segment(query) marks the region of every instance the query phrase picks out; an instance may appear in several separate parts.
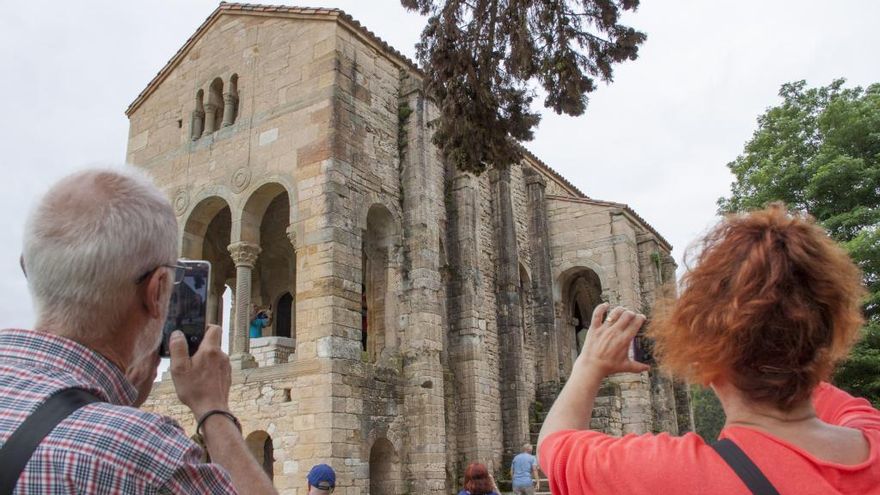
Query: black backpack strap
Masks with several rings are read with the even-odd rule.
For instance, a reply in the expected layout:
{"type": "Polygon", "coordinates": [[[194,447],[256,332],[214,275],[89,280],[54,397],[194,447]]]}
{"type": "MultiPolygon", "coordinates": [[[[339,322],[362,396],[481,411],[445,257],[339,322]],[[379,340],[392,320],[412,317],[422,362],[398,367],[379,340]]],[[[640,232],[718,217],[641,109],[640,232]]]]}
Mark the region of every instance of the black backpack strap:
{"type": "Polygon", "coordinates": [[[0,450],[0,495],[12,494],[21,474],[40,442],[63,420],[76,410],[90,403],[101,401],[93,393],[79,388],[71,388],[58,391],[45,400],[10,436],[0,450]]]}
{"type": "Polygon", "coordinates": [[[710,445],[732,469],[744,483],[749,490],[755,495],[779,495],[779,493],[764,475],[761,471],[741,449],[736,443],[729,439],[722,439],[710,445]]]}

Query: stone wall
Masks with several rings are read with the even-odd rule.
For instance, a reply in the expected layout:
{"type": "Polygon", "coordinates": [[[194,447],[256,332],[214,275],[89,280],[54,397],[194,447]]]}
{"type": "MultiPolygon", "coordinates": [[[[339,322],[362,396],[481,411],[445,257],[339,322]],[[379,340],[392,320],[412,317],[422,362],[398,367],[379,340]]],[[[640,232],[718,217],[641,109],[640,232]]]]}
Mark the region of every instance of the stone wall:
{"type": "MultiPolygon", "coordinates": [[[[273,478],[282,494],[303,495],[305,473],[314,463],[329,462],[337,469],[339,494],[394,493],[445,494],[456,489],[467,462],[484,461],[500,478],[506,477],[507,461],[521,443],[537,432],[531,423],[548,409],[570,369],[587,311],[602,299],[636,308],[649,303],[674,270],[668,251],[626,207],[582,198],[560,178],[532,160],[477,177],[445,167],[431,139],[430,125],[438,110],[424,95],[419,73],[359,28],[324,13],[288,16],[225,14],[214,19],[131,115],[128,160],[152,173],[171,199],[179,216],[183,255],[210,259],[215,269],[210,318],[218,322],[224,285],[233,288],[233,384],[230,407],[242,420],[248,444],[260,460],[268,441],[274,451],[273,478]],[[294,297],[291,339],[280,338],[273,326],[259,340],[243,338],[253,305],[274,305],[286,290],[294,297]],[[222,111],[204,96],[216,88],[218,77],[225,88],[222,111]]],[[[597,400],[592,425],[611,434],[675,429],[684,422],[680,389],[653,374],[611,376],[597,400]]],[[[166,380],[156,387],[145,407],[173,416],[192,434],[193,422],[166,380]]]]}

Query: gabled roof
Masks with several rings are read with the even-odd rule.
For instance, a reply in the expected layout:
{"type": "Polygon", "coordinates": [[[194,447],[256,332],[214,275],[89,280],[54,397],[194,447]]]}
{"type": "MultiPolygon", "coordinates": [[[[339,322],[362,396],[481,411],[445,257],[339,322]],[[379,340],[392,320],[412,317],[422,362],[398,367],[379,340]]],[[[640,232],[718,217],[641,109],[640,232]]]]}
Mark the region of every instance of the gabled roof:
{"type": "Polygon", "coordinates": [[[548,195],[547,198],[557,200],[599,206],[603,206],[620,209],[621,211],[656,237],[657,241],[667,249],[672,251],[672,245],[651,225],[642,217],[638,214],[627,204],[593,199],[585,197],[579,198],[560,196],[556,196],[548,195]]]}
{"type": "Polygon", "coordinates": [[[161,83],[170,72],[179,64],[194,45],[221,16],[228,15],[246,15],[319,20],[336,22],[362,38],[367,42],[374,45],[382,51],[390,58],[397,61],[401,65],[421,75],[423,71],[412,61],[342,10],[334,8],[318,8],[232,3],[221,2],[218,6],[207,18],[149,83],[125,111],[126,116],[130,116],[150,95],[161,83]]]}
{"type": "Polygon", "coordinates": [[[534,168],[558,184],[569,193],[578,198],[589,199],[585,194],[572,183],[522,145],[520,143],[519,147],[527,163],[534,168]]]}

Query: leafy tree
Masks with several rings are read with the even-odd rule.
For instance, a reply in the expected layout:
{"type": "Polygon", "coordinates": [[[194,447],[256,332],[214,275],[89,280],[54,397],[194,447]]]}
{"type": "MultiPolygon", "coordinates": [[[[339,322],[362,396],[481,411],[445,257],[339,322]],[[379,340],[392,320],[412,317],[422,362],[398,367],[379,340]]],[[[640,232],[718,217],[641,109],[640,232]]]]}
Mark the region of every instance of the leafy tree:
{"type": "Polygon", "coordinates": [[[711,389],[705,388],[698,386],[691,387],[691,398],[694,414],[694,424],[696,432],[707,442],[714,442],[723,428],[726,420],[726,416],[718,398],[711,389]]]}
{"type": "Polygon", "coordinates": [[[646,35],[620,23],[620,12],[637,8],[639,0],[400,0],[404,7],[430,16],[417,48],[419,59],[426,73],[428,93],[437,101],[441,113],[433,139],[447,160],[461,169],[479,174],[490,164],[501,168],[519,160],[522,152],[517,142],[530,139],[541,117],[529,108],[535,96],[532,82],[537,81],[546,92],[545,107],[574,116],[583,114],[587,104],[587,94],[596,88],[595,78],[610,82],[614,63],[636,59],[639,45],[646,39],[646,35]]]}
{"type": "Polygon", "coordinates": [[[780,200],[815,217],[847,250],[862,270],[869,295],[865,303],[866,324],[863,338],[835,375],[835,382],[852,393],[865,397],[880,407],[880,96],[880,83],[867,87],[844,88],[844,79],[839,79],[824,87],[810,88],[802,81],[783,85],[779,94],[784,101],[758,118],[758,128],[740,156],[727,165],[737,179],[731,186],[732,196],[718,200],[720,212],[742,211],[761,207],[770,202],[780,200]]]}

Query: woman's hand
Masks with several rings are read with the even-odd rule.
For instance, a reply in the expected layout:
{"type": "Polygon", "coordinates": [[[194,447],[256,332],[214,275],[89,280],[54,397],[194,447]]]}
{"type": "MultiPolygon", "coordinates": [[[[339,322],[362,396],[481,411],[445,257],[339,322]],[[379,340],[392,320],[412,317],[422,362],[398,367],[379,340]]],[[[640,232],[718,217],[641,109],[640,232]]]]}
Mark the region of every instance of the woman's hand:
{"type": "Polygon", "coordinates": [[[603,303],[596,307],[593,313],[591,325],[584,342],[583,348],[575,363],[575,367],[597,373],[603,377],[614,373],[625,372],[640,372],[647,371],[650,367],[645,364],[634,361],[629,356],[629,350],[632,342],[638,331],[646,320],[645,316],[625,309],[619,306],[608,312],[609,304],[603,303]]]}

